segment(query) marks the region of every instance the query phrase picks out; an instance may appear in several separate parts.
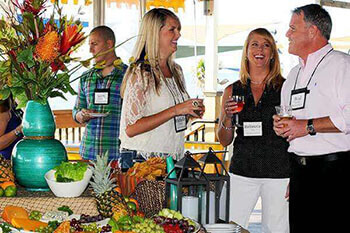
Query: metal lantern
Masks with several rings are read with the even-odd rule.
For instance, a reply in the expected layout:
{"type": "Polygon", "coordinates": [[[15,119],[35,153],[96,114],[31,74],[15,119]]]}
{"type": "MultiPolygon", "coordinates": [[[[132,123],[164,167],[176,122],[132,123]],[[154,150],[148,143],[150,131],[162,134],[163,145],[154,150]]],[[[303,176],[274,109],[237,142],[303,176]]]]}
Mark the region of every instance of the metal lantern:
{"type": "MultiPolygon", "coordinates": [[[[170,186],[175,185],[177,189],[177,211],[183,212],[183,207],[190,207],[187,205],[183,206],[183,200],[188,197],[192,197],[196,198],[198,205],[198,210],[197,217],[199,222],[202,222],[202,197],[203,191],[206,191],[206,204],[205,215],[206,223],[210,222],[209,221],[209,182],[205,174],[201,174],[201,168],[199,163],[192,158],[191,153],[187,151],[182,159],[177,162],[172,170],[168,174],[165,179],[166,191],[166,202],[169,206],[170,186]],[[174,171],[177,178],[169,178],[174,171]]],[[[197,205],[192,208],[196,209],[197,205]]]]}
{"type": "Polygon", "coordinates": [[[216,224],[219,220],[220,204],[220,199],[224,183],[226,182],[226,192],[225,215],[225,222],[229,222],[229,205],[230,181],[230,177],[224,165],[220,159],[216,156],[216,152],[210,147],[208,152],[204,156],[199,159],[199,162],[204,163],[201,170],[201,174],[205,174],[206,178],[208,179],[210,183],[214,183],[215,187],[214,194],[215,192],[215,213],[214,218],[216,224]],[[215,168],[215,172],[211,174],[204,173],[204,168],[209,164],[213,164],[215,168]],[[221,170],[220,172],[219,166],[221,166],[221,170]]]}

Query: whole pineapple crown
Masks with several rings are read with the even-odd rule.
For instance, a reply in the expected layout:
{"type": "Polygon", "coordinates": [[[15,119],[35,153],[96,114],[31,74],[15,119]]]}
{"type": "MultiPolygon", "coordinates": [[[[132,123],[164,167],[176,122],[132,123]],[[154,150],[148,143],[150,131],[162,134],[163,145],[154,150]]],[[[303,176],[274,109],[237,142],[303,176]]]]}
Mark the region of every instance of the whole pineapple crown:
{"type": "Polygon", "coordinates": [[[116,180],[115,178],[111,178],[111,162],[108,163],[108,152],[107,152],[103,155],[97,155],[96,157],[96,161],[91,161],[90,169],[91,169],[93,174],[92,176],[92,180],[94,181],[90,181],[90,183],[96,195],[100,195],[108,191],[111,191],[116,185],[116,180]]]}

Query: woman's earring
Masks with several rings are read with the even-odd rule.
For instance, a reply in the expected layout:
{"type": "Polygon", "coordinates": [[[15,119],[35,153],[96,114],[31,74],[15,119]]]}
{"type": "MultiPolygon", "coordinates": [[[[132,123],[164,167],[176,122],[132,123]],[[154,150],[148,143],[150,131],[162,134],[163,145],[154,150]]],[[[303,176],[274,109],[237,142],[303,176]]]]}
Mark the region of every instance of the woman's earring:
{"type": "Polygon", "coordinates": [[[275,59],[273,57],[270,59],[270,63],[273,63],[275,59]]]}

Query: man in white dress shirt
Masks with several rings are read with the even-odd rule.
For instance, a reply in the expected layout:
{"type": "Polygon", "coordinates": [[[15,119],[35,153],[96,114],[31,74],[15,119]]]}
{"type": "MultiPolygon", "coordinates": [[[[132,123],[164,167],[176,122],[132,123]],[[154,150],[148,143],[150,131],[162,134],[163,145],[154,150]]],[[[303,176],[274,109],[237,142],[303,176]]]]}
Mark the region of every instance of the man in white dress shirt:
{"type": "Polygon", "coordinates": [[[281,105],[292,105],[294,118],[290,120],[283,120],[276,115],[274,117],[274,129],[277,135],[284,137],[291,143],[288,150],[291,154],[292,173],[290,180],[289,202],[290,226],[291,233],[312,232],[344,232],[348,220],[343,210],[350,210],[350,192],[347,186],[350,172],[350,72],[350,55],[334,50],[328,42],[332,27],[332,21],[327,11],[317,4],[305,5],[294,10],[286,36],[289,40],[289,53],[299,57],[299,64],[291,70],[282,88],[281,105]]]}

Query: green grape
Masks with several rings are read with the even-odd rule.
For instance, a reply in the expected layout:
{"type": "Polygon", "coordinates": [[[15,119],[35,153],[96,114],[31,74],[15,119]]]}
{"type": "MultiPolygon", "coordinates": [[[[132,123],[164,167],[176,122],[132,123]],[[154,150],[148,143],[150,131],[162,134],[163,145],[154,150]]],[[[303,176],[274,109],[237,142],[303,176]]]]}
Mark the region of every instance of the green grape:
{"type": "Polygon", "coordinates": [[[42,216],[42,213],[38,211],[34,210],[35,211],[31,211],[29,217],[29,219],[34,220],[40,220],[42,216]]]}

